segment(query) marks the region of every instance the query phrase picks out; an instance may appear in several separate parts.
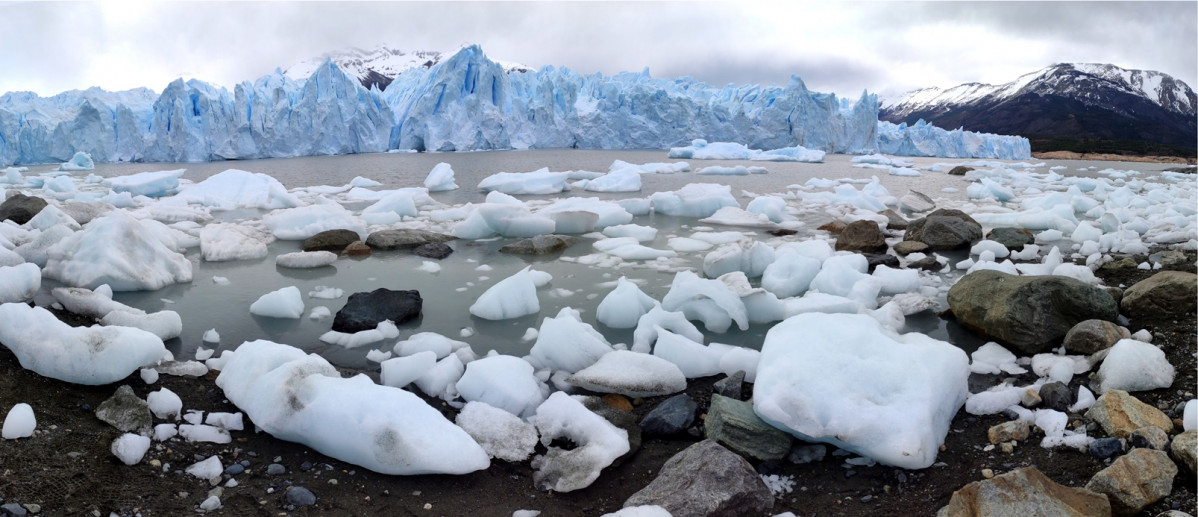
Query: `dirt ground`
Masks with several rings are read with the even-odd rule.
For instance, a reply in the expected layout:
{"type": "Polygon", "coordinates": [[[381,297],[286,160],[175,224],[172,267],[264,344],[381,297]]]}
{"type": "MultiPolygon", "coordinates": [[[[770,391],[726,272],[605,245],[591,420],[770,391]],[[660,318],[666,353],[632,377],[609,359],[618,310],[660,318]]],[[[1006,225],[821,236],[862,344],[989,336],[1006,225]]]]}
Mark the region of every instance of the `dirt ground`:
{"type": "Polygon", "coordinates": [[[1195,164],[1195,158],[1172,156],[1136,156],[1102,153],[1080,153],[1069,151],[1051,151],[1049,152],[1038,152],[1032,153],[1033,158],[1042,159],[1083,160],[1108,161],[1137,162],[1188,164],[1191,165],[1195,164]]]}
{"type": "MultiPolygon", "coordinates": [[[[645,439],[640,449],[620,466],[608,468],[590,488],[568,493],[543,492],[534,487],[529,462],[509,463],[495,459],[489,469],[464,476],[393,476],[377,474],[321,455],[305,447],[252,431],[234,431],[232,444],[187,443],[178,439],[154,444],[140,465],[124,466],[109,450],[110,442],[122,433],[95,418],[93,409],[113,394],[118,384],[95,387],[78,386],[45,378],[21,368],[13,354],[0,346],[0,407],[4,410],[21,401],[33,405],[39,429],[33,438],[0,442],[0,503],[39,504],[40,515],[110,515],[176,516],[194,514],[213,486],[182,472],[184,467],[215,454],[225,466],[244,460],[250,462],[246,472],[236,476],[237,486],[223,489],[221,515],[320,515],[507,516],[517,509],[541,510],[544,516],[591,516],[619,510],[624,500],[650,482],[667,459],[700,438],[645,439]],[[283,495],[291,485],[304,486],[318,497],[314,507],[291,508],[283,495]],[[286,473],[272,476],[265,472],[271,462],[286,466],[286,473]]],[[[974,417],[961,410],[953,421],[937,466],[916,471],[880,466],[847,468],[843,458],[830,454],[822,461],[801,465],[784,462],[756,465],[761,473],[793,476],[795,491],[780,496],[770,514],[790,511],[800,516],[865,515],[933,515],[964,484],[983,479],[983,468],[998,474],[1024,466],[1035,466],[1056,482],[1075,487],[1084,485],[1092,475],[1107,465],[1084,453],[1069,449],[1049,450],[1039,447],[1036,434],[1009,454],[985,450],[987,428],[1006,420],[1003,416],[974,417]]],[[[1163,408],[1174,419],[1182,416],[1173,409],[1197,392],[1195,374],[1196,324],[1192,311],[1187,315],[1166,315],[1153,321],[1131,321],[1130,330],[1149,329],[1178,372],[1172,388],[1136,393],[1140,399],[1163,408]]],[[[164,386],[182,397],[185,409],[226,412],[238,410],[224,398],[211,375],[198,379],[164,376],[154,385],[146,385],[136,374],[125,380],[141,398],[164,386]]],[[[1175,508],[1197,516],[1194,476],[1184,471],[1175,478],[1173,494],[1142,512],[1148,517],[1175,508]]],[[[687,392],[705,409],[716,377],[692,381],[687,392]]],[[[1107,285],[1130,285],[1153,272],[1132,270],[1104,277],[1107,285]]],[[[636,401],[632,411],[638,419],[665,397],[636,401]]],[[[454,411],[438,401],[431,402],[452,420],[454,411]]],[[[1084,374],[1074,379],[1071,389],[1088,380],[1084,374]]]]}

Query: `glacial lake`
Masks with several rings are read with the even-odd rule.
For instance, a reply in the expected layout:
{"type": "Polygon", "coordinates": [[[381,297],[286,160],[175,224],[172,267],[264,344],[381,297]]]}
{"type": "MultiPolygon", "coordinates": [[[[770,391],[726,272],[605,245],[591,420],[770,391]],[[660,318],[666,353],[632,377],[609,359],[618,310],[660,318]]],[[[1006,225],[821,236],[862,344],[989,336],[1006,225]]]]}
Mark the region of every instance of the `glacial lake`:
{"type": "MultiPolygon", "coordinates": [[[[194,281],[153,291],[116,293],[116,300],[151,312],[166,309],[181,313],[183,336],[166,344],[178,359],[192,359],[197,347],[214,348],[200,340],[205,331],[215,328],[221,337],[217,350],[232,350],[245,341],[263,338],[318,353],[340,367],[377,371],[377,364],[364,359],[370,349],[390,350],[396,339],[352,349],[326,344],[317,339],[331,327],[332,319],[312,320],[307,317],[315,306],[325,306],[336,314],[351,293],[379,288],[419,290],[424,301],[422,318],[400,325],[400,340],[418,332],[433,331],[468,343],[481,356],[492,350],[516,356],[525,356],[534,342],[522,339],[528,329],[572,306],[612,343],[631,343],[632,330],[611,329],[595,321],[595,308],[622,275],[636,281],[644,292],[659,301],[668,291],[676,270],[689,267],[699,271],[705,252],[681,254],[666,267],[653,263],[624,262],[615,267],[574,262],[595,252],[586,239],[560,255],[541,258],[500,254],[497,249],[515,239],[451,242],[454,253],[438,263],[441,271],[430,273],[419,269],[427,259],[404,252],[377,252],[367,257],[339,259],[333,267],[302,270],[275,267],[275,255],[299,251],[300,241],[275,241],[266,259],[249,261],[205,262],[196,247],[186,252],[193,265],[194,281]],[[527,266],[553,274],[552,284],[539,290],[540,313],[510,320],[490,321],[472,316],[467,309],[487,288],[527,266]],[[298,320],[251,316],[249,307],[261,294],[294,285],[304,294],[305,314],[298,320]],[[308,297],[319,285],[343,289],[343,297],[331,300],[308,297]],[[214,277],[228,278],[227,285],[215,283],[214,277]]],[[[109,177],[151,171],[186,169],[183,179],[196,182],[230,168],[271,175],[290,189],[324,185],[341,186],[360,176],[383,183],[374,190],[421,186],[429,171],[440,161],[452,165],[459,190],[429,194],[437,201],[451,206],[483,202],[486,194],[475,187],[485,177],[500,172],[527,172],[547,167],[554,171],[577,170],[604,172],[617,159],[633,163],[672,162],[663,150],[602,151],[582,150],[534,150],[455,153],[397,153],[178,164],[98,164],[94,174],[109,177]]],[[[701,176],[690,173],[642,175],[643,190],[635,193],[607,194],[575,190],[548,196],[516,196],[527,202],[544,204],[563,197],[596,197],[608,200],[646,197],[654,192],[676,190],[691,182],[727,184],[743,207],[754,194],[781,194],[813,178],[877,179],[897,198],[914,189],[933,197],[940,206],[959,207],[968,202],[963,178],[925,170],[921,177],[891,176],[885,170],[854,167],[849,155],[828,155],[823,163],[686,160],[694,170],[715,165],[765,166],[770,173],[744,176],[701,176]]],[[[631,223],[658,228],[657,240],[641,244],[666,250],[668,238],[689,236],[694,230],[737,231],[765,240],[773,236],[749,228],[701,224],[697,219],[651,215],[636,217],[631,223]]],[[[1035,173],[1057,172],[1064,175],[1095,176],[1095,169],[1137,170],[1147,175],[1172,167],[1166,164],[1046,160],[1027,160],[1046,164],[1035,173]]],[[[983,344],[971,334],[926,312],[907,317],[907,331],[918,331],[971,350],[983,344]]],[[[743,331],[734,326],[724,334],[705,332],[708,341],[758,348],[772,324],[756,324],[743,331]]],[[[816,234],[815,228],[836,216],[820,208],[800,212],[799,239],[816,234]]],[[[212,212],[218,220],[260,219],[262,211],[212,212]]],[[[939,163],[958,164],[972,159],[911,158],[917,168],[939,163]]],[[[58,284],[46,280],[36,300],[40,306],[50,303],[49,290],[58,284]]],[[[26,177],[52,170],[55,166],[31,166],[26,177]]],[[[346,205],[358,211],[371,203],[346,205]]],[[[451,225],[431,228],[447,232],[451,225]]],[[[963,260],[964,253],[949,258],[963,260]]]]}

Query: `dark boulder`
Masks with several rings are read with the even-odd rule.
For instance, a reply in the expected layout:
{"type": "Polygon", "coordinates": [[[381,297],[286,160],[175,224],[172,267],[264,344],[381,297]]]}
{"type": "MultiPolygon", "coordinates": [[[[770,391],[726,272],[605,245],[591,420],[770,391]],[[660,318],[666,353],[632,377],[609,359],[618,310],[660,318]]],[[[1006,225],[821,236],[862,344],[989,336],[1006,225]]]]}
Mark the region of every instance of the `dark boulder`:
{"type": "Polygon", "coordinates": [[[980,224],[967,214],[959,210],[951,209],[938,209],[923,218],[910,222],[903,240],[924,242],[932,250],[947,250],[965,248],[982,239],[982,229],[980,224]]]}
{"type": "Polygon", "coordinates": [[[455,237],[430,231],[415,229],[392,229],[377,231],[369,235],[366,241],[367,245],[374,249],[381,250],[394,250],[415,248],[425,244],[436,242],[447,242],[455,239],[455,237]]]}
{"type": "Polygon", "coordinates": [[[499,249],[501,253],[532,255],[542,255],[555,253],[563,251],[577,242],[579,238],[570,236],[551,234],[547,234],[521,240],[504,246],[499,249]]]}
{"type": "Polygon", "coordinates": [[[454,250],[446,244],[438,242],[433,243],[428,243],[417,247],[412,251],[415,255],[426,258],[430,258],[440,260],[445,258],[452,254],[454,250]]]}
{"type": "Polygon", "coordinates": [[[11,220],[15,223],[20,224],[25,224],[47,206],[47,202],[40,197],[28,196],[18,193],[5,200],[0,206],[0,221],[11,220]]]}
{"type": "Polygon", "coordinates": [[[301,249],[306,252],[315,251],[330,251],[335,253],[339,253],[347,247],[348,245],[361,239],[358,233],[350,230],[342,229],[334,229],[321,232],[303,241],[301,245],[301,249]]]}
{"type": "Polygon", "coordinates": [[[384,288],[380,288],[368,293],[362,292],[352,294],[348,299],[346,304],[335,316],[331,329],[339,332],[350,333],[373,329],[382,321],[389,320],[396,324],[404,323],[421,315],[422,299],[419,292],[415,290],[405,290],[397,291],[384,288]]]}

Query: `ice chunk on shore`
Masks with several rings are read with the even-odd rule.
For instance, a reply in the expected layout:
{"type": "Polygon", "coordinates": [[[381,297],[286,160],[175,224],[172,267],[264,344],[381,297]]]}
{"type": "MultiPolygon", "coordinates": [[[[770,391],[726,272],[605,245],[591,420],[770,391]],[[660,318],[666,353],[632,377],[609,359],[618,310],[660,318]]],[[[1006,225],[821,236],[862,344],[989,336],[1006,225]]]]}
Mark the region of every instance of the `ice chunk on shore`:
{"type": "Polygon", "coordinates": [[[531,356],[549,368],[573,373],[594,364],[599,358],[613,350],[605,338],[589,324],[582,322],[579,313],[570,307],[565,307],[554,317],[545,318],[539,329],[537,339],[530,351],[531,356]]]}
{"type": "MultiPolygon", "coordinates": [[[[395,324],[389,320],[384,320],[377,325],[375,329],[370,329],[352,333],[346,333],[335,331],[328,331],[319,337],[320,341],[331,344],[339,345],[348,348],[356,348],[387,339],[392,339],[399,336],[399,331],[395,324]]],[[[300,315],[304,311],[301,306],[300,315]]]]}
{"type": "Polygon", "coordinates": [[[17,403],[8,412],[0,430],[0,436],[4,439],[16,439],[30,437],[36,428],[36,418],[31,406],[26,403],[17,403]]]}
{"type": "Polygon", "coordinates": [[[535,426],[504,410],[490,406],[483,402],[467,402],[455,419],[455,423],[474,439],[491,457],[512,462],[520,462],[526,460],[534,451],[539,438],[535,426]]]}
{"type": "Polygon", "coordinates": [[[96,385],[108,384],[123,379],[141,367],[155,363],[164,357],[166,350],[161,339],[150,333],[139,329],[124,327],[72,327],[62,322],[45,309],[20,303],[7,303],[0,306],[0,342],[13,351],[22,366],[43,376],[77,384],[96,385]]]}
{"type": "Polygon", "coordinates": [[[658,303],[647,295],[643,293],[635,283],[628,281],[626,277],[621,277],[617,282],[616,287],[601,301],[596,310],[596,320],[605,325],[614,328],[624,329],[636,327],[639,319],[658,303]]]}
{"type": "Polygon", "coordinates": [[[1162,350],[1151,344],[1129,339],[1122,339],[1111,348],[1099,368],[1095,384],[1101,394],[1113,389],[1125,391],[1143,391],[1170,387],[1174,381],[1175,371],[1162,350]]]}
{"type": "Polygon", "coordinates": [[[115,210],[93,221],[84,229],[65,237],[48,251],[44,275],[71,286],[92,288],[106,283],[115,291],[155,290],[170,284],[192,281],[192,264],[186,257],[171,250],[155,237],[149,228],[122,210],[115,210]]]}
{"type": "Polygon", "coordinates": [[[435,165],[424,181],[424,186],[431,192],[438,192],[458,189],[459,187],[455,182],[453,168],[447,163],[442,162],[435,165]]]}
{"type": "Polygon", "coordinates": [[[529,421],[535,425],[541,435],[541,443],[548,448],[547,454],[533,458],[534,482],[540,489],[560,492],[569,492],[590,486],[598,477],[601,471],[630,450],[627,432],[615,426],[599,415],[587,409],[582,403],[563,392],[555,392],[539,407],[529,421]],[[578,446],[568,450],[551,446],[552,441],[561,438],[567,439],[578,446]]]}
{"type": "Polygon", "coordinates": [[[754,411],[768,422],[804,440],[826,442],[892,466],[916,469],[931,466],[952,420],[968,394],[969,361],[961,349],[918,333],[893,334],[868,315],[802,314],[779,323],[768,332],[762,348],[753,395],[754,411]]]}
{"type": "Polygon", "coordinates": [[[488,288],[469,309],[470,314],[484,319],[493,320],[511,319],[539,312],[540,307],[533,275],[528,266],[520,271],[488,288]]]}
{"type": "Polygon", "coordinates": [[[468,402],[482,402],[523,418],[530,416],[548,395],[548,387],[535,377],[532,365],[520,358],[506,355],[497,355],[473,361],[466,365],[465,371],[456,384],[457,393],[468,402]]]}
{"type": "Polygon", "coordinates": [[[779,250],[774,261],[767,265],[762,273],[761,286],[780,298],[787,298],[802,295],[809,289],[811,282],[821,270],[821,261],[795,252],[783,252],[779,250]]]}
{"type": "Polygon", "coordinates": [[[32,299],[41,287],[41,269],[36,265],[29,262],[9,267],[0,267],[0,303],[21,302],[32,299]]]}
{"type": "Polygon", "coordinates": [[[687,386],[686,377],[676,365],[665,359],[653,355],[621,350],[617,350],[602,356],[596,363],[573,374],[566,379],[570,384],[599,393],[617,393],[630,397],[649,397],[673,394],[685,390],[687,386]]]}
{"type": "Polygon", "coordinates": [[[704,341],[704,335],[695,325],[690,322],[682,312],[664,310],[658,304],[638,320],[634,333],[632,350],[637,352],[646,353],[650,352],[652,344],[657,340],[659,328],[671,331],[693,341],[700,342],[704,341]]]}
{"type": "Polygon", "coordinates": [[[110,448],[111,452],[123,463],[130,466],[140,463],[151,444],[151,438],[131,433],[125,433],[113,441],[110,448]]]}
{"type": "Polygon", "coordinates": [[[746,330],[748,326],[747,310],[739,295],[735,293],[723,282],[713,279],[704,279],[690,271],[679,271],[675,276],[670,289],[661,301],[662,308],[667,311],[682,311],[688,319],[701,321],[710,332],[724,333],[734,321],[741,330],[746,330]]]}
{"type": "Polygon", "coordinates": [[[290,286],[262,295],[250,307],[250,313],[258,316],[280,318],[300,319],[304,310],[303,298],[297,286],[290,286]]]}
{"type": "Polygon", "coordinates": [[[146,399],[150,410],[156,418],[167,420],[178,420],[182,412],[183,403],[180,397],[172,391],[166,388],[161,389],[148,394],[146,399]]]}
{"type": "Polygon", "coordinates": [[[382,385],[400,388],[408,385],[428,372],[437,362],[437,357],[435,353],[430,351],[423,351],[407,356],[396,357],[380,362],[380,381],[382,385]]]}
{"type": "Polygon", "coordinates": [[[260,340],[241,344],[215,381],[228,399],[244,411],[259,428],[280,439],[301,443],[331,457],[385,474],[463,474],[487,468],[489,461],[487,454],[471,437],[418,397],[406,391],[374,384],[365,374],[342,379],[335,368],[320,356],[306,354],[297,348],[260,340]]]}
{"type": "Polygon", "coordinates": [[[661,328],[656,327],[657,339],[653,349],[653,355],[665,360],[677,366],[681,373],[687,378],[696,378],[714,375],[721,372],[719,364],[723,354],[728,349],[704,346],[701,341],[696,341],[661,328]]]}
{"type": "Polygon", "coordinates": [[[768,245],[760,241],[749,239],[745,239],[737,242],[722,245],[704,256],[703,263],[703,274],[709,278],[716,278],[730,272],[737,271],[744,272],[747,277],[754,278],[762,276],[767,267],[775,261],[775,250],[768,245]]]}
{"type": "Polygon", "coordinates": [[[224,468],[218,457],[214,455],[204,460],[191,465],[185,469],[186,473],[203,480],[208,480],[219,477],[224,470],[224,468]]]}

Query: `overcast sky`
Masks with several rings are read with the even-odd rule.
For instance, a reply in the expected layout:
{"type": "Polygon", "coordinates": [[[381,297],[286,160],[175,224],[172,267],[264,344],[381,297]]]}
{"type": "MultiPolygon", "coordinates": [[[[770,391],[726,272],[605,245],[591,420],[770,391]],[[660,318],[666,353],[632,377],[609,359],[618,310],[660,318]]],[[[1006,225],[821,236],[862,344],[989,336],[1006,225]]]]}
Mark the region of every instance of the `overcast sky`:
{"type": "Polygon", "coordinates": [[[381,44],[402,49],[454,50],[468,43],[479,43],[489,57],[534,66],[565,66],[581,73],[650,70],[654,77],[691,76],[712,84],[742,83],[785,84],[791,74],[800,75],[810,89],[857,97],[862,90],[889,93],[929,86],[949,87],[966,82],[1002,83],[1057,62],[1106,62],[1127,68],[1163,71],[1195,86],[1198,70],[1198,3],[1192,2],[930,2],[726,2],[682,3],[550,2],[423,3],[405,2],[165,2],[132,0],[86,3],[0,2],[0,92],[30,90],[45,95],[92,86],[115,90],[144,86],[160,92],[174,77],[196,78],[227,87],[332,50],[350,47],[371,48],[381,44]]]}

